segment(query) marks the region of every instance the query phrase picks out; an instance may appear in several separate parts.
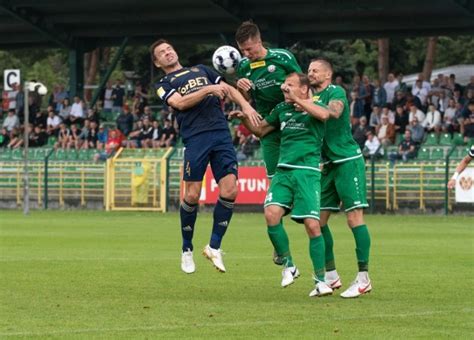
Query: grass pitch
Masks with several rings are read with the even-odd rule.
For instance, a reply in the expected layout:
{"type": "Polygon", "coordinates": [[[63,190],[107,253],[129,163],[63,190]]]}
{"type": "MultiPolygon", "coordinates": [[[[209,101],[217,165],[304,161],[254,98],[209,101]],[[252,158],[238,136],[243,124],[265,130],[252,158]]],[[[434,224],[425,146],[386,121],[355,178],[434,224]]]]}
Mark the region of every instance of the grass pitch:
{"type": "MultiPolygon", "coordinates": [[[[287,289],[280,288],[280,268],[272,263],[270,242],[267,237],[262,214],[235,214],[223,244],[227,274],[218,273],[200,254],[200,248],[208,243],[212,214],[199,214],[195,235],[195,248],[196,273],[188,276],[180,271],[180,243],[179,216],[175,214],[83,212],[34,212],[26,218],[19,212],[1,211],[0,219],[0,337],[87,338],[323,338],[335,337],[340,338],[468,338],[474,334],[473,263],[474,218],[470,217],[411,216],[370,216],[366,218],[372,237],[372,248],[370,266],[374,292],[358,299],[346,300],[339,297],[340,290],[333,297],[309,298],[308,293],[313,287],[307,240],[303,227],[285,220],[295,261],[303,275],[287,289]]],[[[348,287],[357,271],[352,233],[346,228],[344,215],[332,216],[330,224],[335,241],[336,264],[343,281],[343,288],[348,287]]]]}

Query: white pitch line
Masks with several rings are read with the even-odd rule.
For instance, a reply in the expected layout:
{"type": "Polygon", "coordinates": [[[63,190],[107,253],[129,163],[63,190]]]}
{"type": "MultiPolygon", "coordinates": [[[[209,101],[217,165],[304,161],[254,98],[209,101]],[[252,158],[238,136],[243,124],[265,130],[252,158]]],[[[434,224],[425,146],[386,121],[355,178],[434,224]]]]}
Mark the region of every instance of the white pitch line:
{"type": "MultiPolygon", "coordinates": [[[[74,334],[89,333],[105,333],[143,331],[149,331],[170,330],[189,327],[189,324],[184,324],[180,325],[165,325],[140,327],[118,328],[92,328],[67,330],[62,330],[43,332],[10,332],[0,333],[0,336],[48,336],[74,334]]],[[[474,309],[469,308],[465,308],[460,310],[440,311],[427,311],[408,313],[375,315],[369,316],[365,315],[362,317],[352,316],[354,317],[338,317],[329,319],[332,321],[362,320],[372,319],[391,318],[421,317],[424,316],[450,314],[452,313],[465,314],[474,312],[474,309]]],[[[257,321],[227,322],[192,323],[192,327],[214,327],[258,326],[276,324],[280,324],[281,320],[271,320],[263,321],[255,320],[257,321]]],[[[311,320],[294,320],[288,322],[291,324],[307,322],[311,320]]]]}

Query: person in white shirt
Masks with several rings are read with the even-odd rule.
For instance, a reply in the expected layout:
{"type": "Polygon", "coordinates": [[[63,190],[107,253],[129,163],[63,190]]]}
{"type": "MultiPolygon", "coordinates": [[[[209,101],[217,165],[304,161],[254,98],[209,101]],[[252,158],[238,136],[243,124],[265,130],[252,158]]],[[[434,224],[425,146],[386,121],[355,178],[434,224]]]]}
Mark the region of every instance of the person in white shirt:
{"type": "Polygon", "coordinates": [[[112,92],[113,92],[112,84],[109,80],[109,82],[107,82],[107,86],[104,91],[104,96],[103,111],[106,112],[112,112],[113,104],[112,92]]]}
{"type": "Polygon", "coordinates": [[[12,86],[13,90],[9,91],[8,92],[8,107],[9,111],[11,109],[16,110],[17,106],[16,98],[18,93],[17,87],[18,89],[17,83],[13,83],[12,86]]]}
{"type": "Polygon", "coordinates": [[[2,127],[7,129],[8,132],[11,132],[14,128],[18,128],[20,126],[20,122],[18,117],[15,113],[15,110],[13,109],[9,109],[8,114],[4,121],[3,122],[2,127]]]}
{"type": "Polygon", "coordinates": [[[393,73],[389,73],[388,76],[388,81],[384,84],[384,88],[386,92],[387,96],[387,103],[391,104],[393,101],[395,93],[395,91],[399,84],[399,82],[395,77],[393,73]]]}
{"type": "Polygon", "coordinates": [[[459,129],[459,122],[455,119],[456,117],[456,111],[457,111],[455,102],[453,99],[449,99],[447,107],[445,110],[443,118],[442,129],[443,132],[447,132],[452,133],[456,130],[459,129]]]}
{"type": "Polygon", "coordinates": [[[378,158],[383,156],[384,152],[383,148],[379,148],[381,144],[378,138],[374,135],[372,131],[368,131],[366,135],[367,139],[364,145],[363,155],[367,158],[374,156],[378,158]]]}
{"type": "Polygon", "coordinates": [[[428,95],[428,91],[422,85],[422,81],[418,79],[412,89],[412,94],[420,99],[421,104],[424,106],[426,105],[426,100],[428,95]]]}
{"type": "Polygon", "coordinates": [[[425,129],[428,132],[439,132],[441,128],[441,115],[439,111],[437,110],[433,104],[430,104],[425,118],[422,122],[421,124],[425,129]]]}
{"type": "Polygon", "coordinates": [[[74,98],[74,102],[72,105],[71,110],[69,116],[69,120],[71,124],[81,124],[83,120],[85,117],[84,109],[84,105],[81,99],[77,96],[75,97],[74,98]]]}
{"type": "Polygon", "coordinates": [[[414,105],[412,105],[411,107],[410,105],[409,122],[410,124],[415,116],[419,122],[423,122],[425,118],[425,114],[414,105]]]}
{"type": "Polygon", "coordinates": [[[429,81],[426,81],[424,75],[420,73],[418,76],[418,80],[421,82],[422,88],[426,89],[427,92],[430,92],[431,90],[431,85],[429,81]]]}
{"type": "Polygon", "coordinates": [[[61,123],[61,119],[57,116],[53,110],[52,110],[48,112],[47,124],[47,128],[46,131],[48,135],[54,135],[56,136],[59,130],[59,127],[61,123]]]}

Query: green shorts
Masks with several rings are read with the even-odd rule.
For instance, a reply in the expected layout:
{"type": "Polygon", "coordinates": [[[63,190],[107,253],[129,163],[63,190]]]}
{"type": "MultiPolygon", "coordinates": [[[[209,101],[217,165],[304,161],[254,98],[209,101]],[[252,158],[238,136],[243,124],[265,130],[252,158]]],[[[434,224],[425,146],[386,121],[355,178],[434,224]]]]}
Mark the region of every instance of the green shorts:
{"type": "Polygon", "coordinates": [[[359,208],[367,208],[368,206],[366,195],[366,187],[365,166],[364,159],[361,157],[356,159],[347,161],[342,163],[330,163],[325,165],[322,172],[321,183],[321,210],[339,211],[341,202],[345,212],[359,208]]]}
{"type": "Polygon", "coordinates": [[[280,154],[280,130],[275,130],[265,136],[261,140],[263,154],[263,158],[265,165],[268,178],[272,178],[275,174],[280,154]]]}
{"type": "Polygon", "coordinates": [[[320,219],[320,185],[321,173],[317,171],[304,169],[290,169],[278,168],[273,178],[265,200],[264,207],[272,205],[277,205],[282,207],[286,210],[291,212],[291,218],[299,223],[303,223],[305,218],[320,219]]]}

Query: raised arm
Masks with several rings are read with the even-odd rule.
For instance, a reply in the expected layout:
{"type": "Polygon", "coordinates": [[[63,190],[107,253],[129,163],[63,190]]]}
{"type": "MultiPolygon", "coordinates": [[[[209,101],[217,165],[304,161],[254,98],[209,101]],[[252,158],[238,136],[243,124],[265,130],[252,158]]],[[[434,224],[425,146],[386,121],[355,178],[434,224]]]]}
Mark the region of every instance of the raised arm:
{"type": "Polygon", "coordinates": [[[462,173],[472,160],[473,158],[469,155],[467,155],[467,156],[463,158],[456,168],[455,172],[451,179],[449,180],[447,185],[449,189],[453,189],[455,187],[456,181],[461,173],[462,173]]]}
{"type": "Polygon", "coordinates": [[[242,111],[238,110],[234,110],[229,113],[229,117],[232,118],[239,118],[247,129],[255,135],[260,138],[266,135],[277,128],[271,125],[265,120],[260,121],[258,125],[253,125],[250,121],[249,119],[242,111]]]}
{"type": "Polygon", "coordinates": [[[261,117],[244,97],[237,89],[223,82],[220,83],[226,88],[228,97],[235,103],[239,105],[242,109],[242,112],[249,121],[253,126],[258,126],[261,122],[261,117]]]}
{"type": "Polygon", "coordinates": [[[206,86],[192,93],[183,96],[177,92],[173,92],[169,98],[167,99],[167,103],[174,108],[180,111],[188,109],[196,105],[202,101],[206,96],[210,95],[214,95],[222,99],[228,94],[228,88],[223,84],[219,84],[213,85],[206,86]]]}

